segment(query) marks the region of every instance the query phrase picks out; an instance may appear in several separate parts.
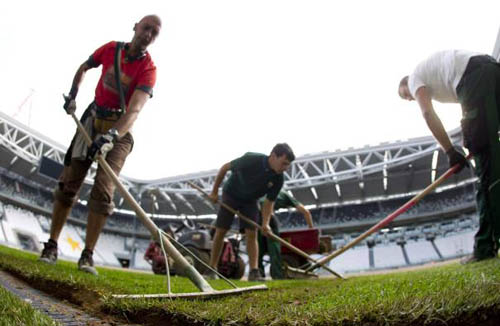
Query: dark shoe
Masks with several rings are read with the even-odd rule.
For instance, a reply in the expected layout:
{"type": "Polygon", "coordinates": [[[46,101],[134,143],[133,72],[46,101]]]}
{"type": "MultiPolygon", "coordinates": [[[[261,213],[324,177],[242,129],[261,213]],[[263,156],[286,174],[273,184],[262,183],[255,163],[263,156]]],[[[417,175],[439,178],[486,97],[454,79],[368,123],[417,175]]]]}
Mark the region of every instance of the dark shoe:
{"type": "Polygon", "coordinates": [[[203,275],[203,277],[207,280],[215,280],[219,279],[219,277],[216,272],[211,270],[207,270],[203,275]]]}
{"type": "Polygon", "coordinates": [[[257,269],[252,269],[249,273],[248,277],[248,281],[255,282],[261,282],[265,281],[265,278],[261,276],[261,274],[259,270],[257,269]]]}
{"type": "Polygon", "coordinates": [[[465,265],[466,265],[479,262],[482,261],[495,258],[495,256],[478,257],[477,257],[473,255],[470,255],[465,257],[460,260],[460,264],[465,265]]]}
{"type": "Polygon", "coordinates": [[[54,265],[56,263],[58,255],[58,251],[57,242],[54,241],[49,239],[49,241],[44,243],[44,250],[43,248],[40,258],[39,256],[39,261],[54,265]]]}
{"type": "Polygon", "coordinates": [[[93,257],[93,253],[92,251],[88,249],[84,249],[78,262],[78,269],[85,272],[92,274],[96,276],[98,275],[98,273],[94,266],[93,257]]]}

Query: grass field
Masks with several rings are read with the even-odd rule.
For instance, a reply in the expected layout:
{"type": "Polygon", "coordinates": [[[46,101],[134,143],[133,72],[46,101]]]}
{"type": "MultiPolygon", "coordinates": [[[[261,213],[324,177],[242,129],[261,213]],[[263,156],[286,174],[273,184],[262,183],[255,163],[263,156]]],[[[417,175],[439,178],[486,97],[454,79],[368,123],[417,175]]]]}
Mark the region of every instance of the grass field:
{"type": "MultiPolygon", "coordinates": [[[[76,264],[60,261],[54,267],[37,262],[37,256],[0,246],[0,268],[14,274],[40,289],[77,304],[87,311],[137,323],[152,325],[166,324],[179,325],[387,325],[500,325],[500,258],[465,266],[455,264],[415,271],[378,275],[353,277],[345,281],[336,279],[271,281],[266,283],[270,290],[208,300],[173,300],[163,299],[119,300],[111,298],[111,294],[143,294],[166,293],[165,277],[142,273],[133,273],[109,269],[99,268],[100,277],[96,277],[77,271],[76,264]]],[[[186,278],[174,277],[172,281],[173,292],[195,292],[195,288],[186,278]]],[[[211,281],[212,286],[217,289],[228,288],[222,281],[211,281]]],[[[246,282],[238,282],[239,285],[254,285],[246,282]]]]}

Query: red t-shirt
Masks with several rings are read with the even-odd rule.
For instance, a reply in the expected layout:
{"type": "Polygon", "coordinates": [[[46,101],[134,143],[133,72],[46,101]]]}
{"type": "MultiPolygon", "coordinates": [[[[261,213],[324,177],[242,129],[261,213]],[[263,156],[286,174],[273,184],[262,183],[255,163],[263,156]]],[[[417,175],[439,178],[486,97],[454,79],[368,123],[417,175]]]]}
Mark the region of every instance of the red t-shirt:
{"type": "Polygon", "coordinates": [[[151,241],[144,255],[144,258],[148,260],[152,260],[159,259],[159,256],[161,259],[165,259],[163,257],[163,253],[161,249],[160,245],[153,241],[151,241]]]}
{"type": "MultiPolygon", "coordinates": [[[[115,78],[114,59],[117,42],[111,41],[98,49],[89,57],[89,64],[94,67],[102,65],[102,73],[95,92],[95,101],[97,105],[109,108],[119,108],[120,104],[118,90],[116,86],[115,78]]],[[[156,81],[156,67],[153,62],[150,55],[146,52],[144,56],[136,60],[125,62],[125,50],[122,50],[121,61],[121,74],[120,78],[127,108],[130,99],[135,89],[140,89],[152,96],[152,90],[156,81]]]]}

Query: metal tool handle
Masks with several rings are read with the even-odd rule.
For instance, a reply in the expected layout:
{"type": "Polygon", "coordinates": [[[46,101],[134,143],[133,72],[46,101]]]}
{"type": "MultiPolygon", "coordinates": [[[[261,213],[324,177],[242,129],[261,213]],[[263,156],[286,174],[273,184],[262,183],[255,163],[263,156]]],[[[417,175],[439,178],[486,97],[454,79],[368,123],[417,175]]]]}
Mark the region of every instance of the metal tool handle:
{"type": "MultiPolygon", "coordinates": [[[[340,255],[349,249],[353,247],[375,232],[387,225],[400,215],[405,212],[412,207],[424,197],[431,192],[438,186],[453,174],[459,168],[459,164],[456,165],[447,170],[443,175],[432,183],[422,191],[407,202],[402,206],[392,213],[387,216],[368,230],[360,235],[355,239],[348,244],[341,248],[335,251],[329,255],[324,257],[316,264],[311,266],[306,269],[307,272],[317,267],[318,263],[323,263],[327,262],[340,255]]],[[[473,155],[469,154],[466,159],[470,159],[473,155]]]]}
{"type": "MultiPolygon", "coordinates": [[[[158,238],[157,226],[153,223],[146,213],[120,181],[114,172],[105,160],[103,156],[98,155],[97,159],[100,166],[104,169],[105,173],[109,176],[127,203],[132,206],[133,209],[141,221],[154,237],[158,238]]],[[[166,251],[174,260],[183,271],[186,276],[195,284],[200,291],[205,292],[214,292],[213,288],[209,284],[193,266],[188,263],[185,259],[164,235],[162,235],[162,241],[164,242],[166,251]]],[[[76,123],[79,131],[84,137],[89,146],[93,143],[81,122],[77,118],[74,113],[70,113],[76,123]]]]}

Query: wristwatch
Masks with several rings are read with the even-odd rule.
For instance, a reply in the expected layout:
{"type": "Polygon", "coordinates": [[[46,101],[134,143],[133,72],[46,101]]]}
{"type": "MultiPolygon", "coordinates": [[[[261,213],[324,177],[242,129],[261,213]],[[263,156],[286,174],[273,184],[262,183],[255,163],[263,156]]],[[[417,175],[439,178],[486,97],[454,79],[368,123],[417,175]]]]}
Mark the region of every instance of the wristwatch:
{"type": "Polygon", "coordinates": [[[116,128],[112,128],[108,130],[108,134],[110,134],[113,138],[114,142],[115,141],[119,138],[119,133],[117,129],[116,128]]]}

